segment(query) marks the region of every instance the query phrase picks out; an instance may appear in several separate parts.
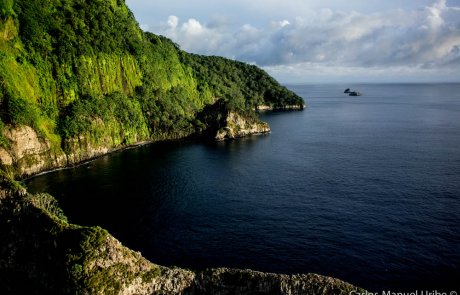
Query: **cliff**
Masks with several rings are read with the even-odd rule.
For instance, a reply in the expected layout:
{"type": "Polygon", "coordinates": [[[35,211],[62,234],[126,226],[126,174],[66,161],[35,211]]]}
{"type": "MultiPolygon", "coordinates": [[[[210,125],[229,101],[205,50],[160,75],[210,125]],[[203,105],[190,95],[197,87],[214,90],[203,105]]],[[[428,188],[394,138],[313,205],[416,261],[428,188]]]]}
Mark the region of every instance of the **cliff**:
{"type": "MultiPolygon", "coordinates": [[[[141,142],[183,138],[196,135],[197,130],[209,128],[197,116],[207,106],[215,104],[219,98],[234,107],[234,117],[244,118],[254,116],[256,105],[268,105],[274,108],[281,108],[292,105],[303,106],[303,99],[282,86],[262,70],[255,66],[219,57],[206,57],[185,52],[167,38],[142,31],[123,0],[4,0],[0,6],[0,158],[2,167],[18,176],[24,176],[50,169],[74,164],[113,150],[141,142]],[[31,147],[24,151],[17,147],[24,143],[25,137],[31,147]]],[[[253,129],[258,132],[259,128],[240,128],[248,132],[235,132],[235,136],[242,136],[253,129]]]]}
{"type": "Polygon", "coordinates": [[[125,247],[106,231],[98,227],[84,227],[68,223],[67,219],[54,198],[47,194],[31,195],[14,182],[2,175],[0,181],[2,188],[0,192],[0,275],[0,293],[5,294],[166,294],[348,294],[353,290],[361,290],[340,280],[313,274],[295,275],[286,275],[263,273],[250,270],[242,270],[221,268],[196,272],[175,267],[169,268],[156,265],[143,258],[141,254],[125,247]]]}

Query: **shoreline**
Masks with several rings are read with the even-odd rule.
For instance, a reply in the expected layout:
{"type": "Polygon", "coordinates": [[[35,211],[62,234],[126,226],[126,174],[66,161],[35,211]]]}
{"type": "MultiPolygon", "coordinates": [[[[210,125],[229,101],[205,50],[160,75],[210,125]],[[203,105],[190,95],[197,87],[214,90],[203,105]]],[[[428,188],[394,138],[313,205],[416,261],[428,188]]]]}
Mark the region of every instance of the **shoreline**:
{"type": "Polygon", "coordinates": [[[16,180],[21,181],[26,181],[36,177],[55,172],[63,170],[67,170],[79,167],[86,164],[108,155],[139,147],[146,145],[153,144],[159,142],[164,142],[162,141],[157,141],[151,140],[153,141],[143,141],[129,145],[115,148],[106,152],[81,161],[75,164],[68,164],[62,167],[54,168],[35,173],[35,174],[28,175],[25,177],[20,177],[16,180]]]}
{"type": "Polygon", "coordinates": [[[135,149],[143,146],[147,146],[155,144],[182,143],[189,142],[221,142],[232,141],[236,140],[243,139],[250,136],[257,136],[268,135],[272,132],[270,131],[266,132],[259,132],[239,137],[233,138],[226,138],[225,140],[207,139],[202,138],[198,137],[196,138],[188,136],[183,138],[169,139],[153,140],[143,141],[125,146],[115,148],[103,153],[81,161],[75,164],[66,165],[62,167],[53,168],[25,176],[25,177],[20,176],[16,180],[20,182],[30,180],[30,179],[58,171],[67,170],[79,167],[97,160],[105,156],[132,149],[135,149]]]}

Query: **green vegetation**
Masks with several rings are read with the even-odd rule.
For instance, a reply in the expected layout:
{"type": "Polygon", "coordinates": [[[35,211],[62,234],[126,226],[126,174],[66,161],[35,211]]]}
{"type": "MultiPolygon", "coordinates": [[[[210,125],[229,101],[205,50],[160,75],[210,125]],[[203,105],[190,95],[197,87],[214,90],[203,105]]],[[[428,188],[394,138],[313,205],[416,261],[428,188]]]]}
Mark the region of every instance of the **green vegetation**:
{"type": "Polygon", "coordinates": [[[71,138],[83,135],[93,140],[92,145],[97,146],[108,142],[109,146],[116,146],[122,144],[131,144],[148,138],[149,134],[139,101],[120,93],[114,93],[98,98],[94,98],[90,96],[76,101],[68,106],[65,111],[68,115],[61,121],[60,129],[64,138],[71,138]]]}
{"type": "Polygon", "coordinates": [[[147,261],[139,254],[124,247],[105,230],[99,227],[86,227],[70,224],[60,208],[56,199],[47,194],[38,194],[34,195],[27,193],[23,187],[0,170],[0,238],[2,242],[0,246],[0,294],[116,294],[126,285],[132,284],[137,278],[146,283],[161,275],[159,267],[147,261]]]}
{"type": "Polygon", "coordinates": [[[14,15],[13,6],[13,0],[2,0],[0,3],[0,16],[6,18],[6,17],[14,15]]]}
{"type": "MultiPolygon", "coordinates": [[[[122,0],[2,0],[0,6],[0,132],[4,125],[28,125],[35,129],[41,137],[48,140],[55,151],[63,149],[68,153],[78,151],[75,141],[84,138],[91,146],[111,148],[140,141],[179,138],[187,136],[204,127],[197,115],[205,106],[213,103],[218,99],[223,99],[231,109],[251,113],[259,105],[268,105],[278,109],[290,105],[303,105],[302,99],[279,84],[262,70],[254,66],[217,57],[206,57],[183,52],[175,43],[164,37],[142,32],[130,11],[122,0]]],[[[7,141],[0,133],[0,146],[9,146],[7,141]]]]}
{"type": "Polygon", "coordinates": [[[263,105],[267,105],[276,109],[283,109],[289,106],[303,106],[304,102],[299,96],[280,85],[264,71],[256,66],[235,61],[220,57],[213,56],[209,57],[192,54],[181,54],[183,63],[191,66],[198,81],[200,89],[207,90],[214,94],[215,97],[222,98],[229,103],[230,108],[243,110],[254,109],[258,106],[263,105]]]}

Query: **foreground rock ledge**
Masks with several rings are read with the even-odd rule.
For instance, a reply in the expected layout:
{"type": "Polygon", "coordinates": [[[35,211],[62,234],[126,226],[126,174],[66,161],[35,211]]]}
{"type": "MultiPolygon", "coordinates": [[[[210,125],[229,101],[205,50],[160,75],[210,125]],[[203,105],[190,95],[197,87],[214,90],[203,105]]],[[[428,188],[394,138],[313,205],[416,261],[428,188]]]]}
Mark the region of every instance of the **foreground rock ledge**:
{"type": "Polygon", "coordinates": [[[52,196],[44,194],[29,195],[20,185],[0,174],[0,294],[191,294],[348,294],[353,290],[360,289],[340,280],[315,274],[293,275],[274,274],[245,270],[222,268],[196,272],[179,268],[159,266],[150,262],[139,253],[125,247],[105,230],[99,227],[86,227],[70,224],[52,196]]]}

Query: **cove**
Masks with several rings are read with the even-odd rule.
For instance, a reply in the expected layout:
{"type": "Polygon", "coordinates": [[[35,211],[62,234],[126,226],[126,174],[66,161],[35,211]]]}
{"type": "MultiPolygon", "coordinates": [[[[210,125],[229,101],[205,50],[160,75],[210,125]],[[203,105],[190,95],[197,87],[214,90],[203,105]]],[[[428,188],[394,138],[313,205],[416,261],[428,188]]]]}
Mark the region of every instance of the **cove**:
{"type": "Polygon", "coordinates": [[[27,186],[34,192],[48,192],[55,196],[71,222],[84,225],[99,225],[107,229],[127,246],[138,251],[155,263],[199,269],[224,266],[285,273],[301,273],[312,272],[336,277],[371,290],[411,290],[423,288],[446,289],[456,287],[460,261],[460,151],[460,104],[458,84],[365,84],[352,87],[364,93],[362,97],[351,98],[342,94],[345,85],[297,85],[290,88],[308,99],[309,107],[304,112],[266,113],[260,117],[272,127],[272,134],[219,143],[161,143],[144,146],[108,155],[74,169],[58,171],[27,180],[27,186]]]}

